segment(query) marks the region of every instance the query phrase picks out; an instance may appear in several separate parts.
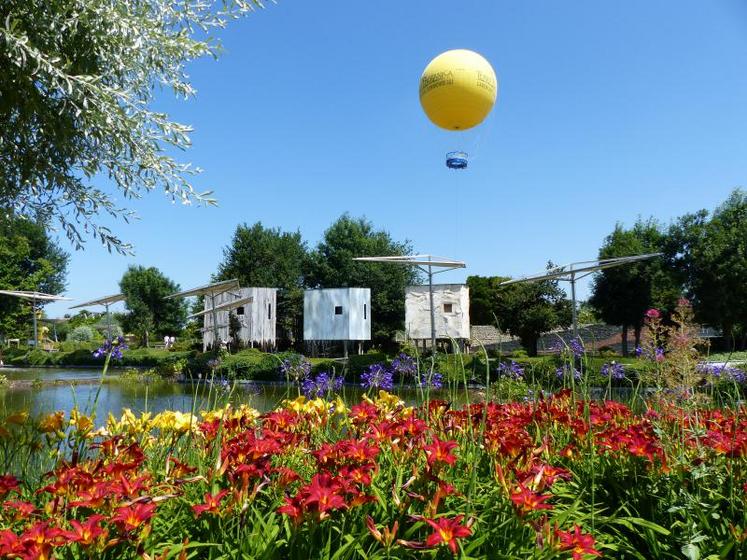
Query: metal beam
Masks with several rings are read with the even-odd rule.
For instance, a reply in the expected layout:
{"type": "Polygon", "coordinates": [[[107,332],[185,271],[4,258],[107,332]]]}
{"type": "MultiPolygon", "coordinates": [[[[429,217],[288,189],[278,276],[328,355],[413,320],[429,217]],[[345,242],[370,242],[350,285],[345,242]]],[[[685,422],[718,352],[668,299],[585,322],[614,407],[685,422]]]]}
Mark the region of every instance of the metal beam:
{"type": "Polygon", "coordinates": [[[576,281],[598,271],[627,264],[651,259],[662,255],[664,253],[651,253],[622,257],[575,262],[552,268],[545,272],[504,281],[499,285],[507,285],[526,282],[533,282],[552,279],[569,282],[571,286],[572,320],[574,337],[578,337],[578,326],[576,292],[576,281]]]}

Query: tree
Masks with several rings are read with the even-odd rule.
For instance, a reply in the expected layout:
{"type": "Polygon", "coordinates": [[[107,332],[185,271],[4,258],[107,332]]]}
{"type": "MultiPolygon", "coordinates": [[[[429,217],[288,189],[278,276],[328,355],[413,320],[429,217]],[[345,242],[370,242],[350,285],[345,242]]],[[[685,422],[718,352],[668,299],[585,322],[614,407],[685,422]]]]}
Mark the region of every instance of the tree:
{"type": "Polygon", "coordinates": [[[155,267],[130,266],[120,281],[120,289],[125,298],[125,305],[129,312],[125,317],[124,326],[126,330],[138,334],[145,345],[148,347],[152,333],[158,336],[174,334],[182,329],[186,320],[186,303],[179,298],[165,299],[166,296],[179,291],[179,285],[170,280],[155,267]]]}
{"type": "Polygon", "coordinates": [[[470,319],[472,324],[479,325],[497,325],[497,318],[495,314],[497,309],[502,288],[500,284],[510,278],[504,277],[495,277],[469,276],[466,282],[469,289],[470,299],[470,319]]]}
{"type": "Polygon", "coordinates": [[[667,251],[675,270],[679,271],[687,294],[692,302],[696,318],[701,323],[721,327],[724,335],[731,338],[741,348],[747,347],[747,192],[737,189],[731,193],[728,199],[711,214],[705,210],[683,216],[670,228],[670,241],[667,251]]]}
{"type": "MultiPolygon", "coordinates": [[[[666,260],[661,258],[654,258],[649,260],[636,262],[602,270],[594,276],[592,287],[592,295],[589,302],[599,313],[602,319],[609,324],[622,326],[622,354],[628,356],[628,333],[630,328],[634,330],[635,347],[639,345],[646,310],[655,307],[666,310],[672,309],[680,294],[680,287],[673,276],[666,260]]],[[[644,220],[639,219],[629,230],[618,223],[611,234],[606,237],[599,251],[599,258],[604,259],[659,252],[663,250],[666,243],[666,235],[658,223],[652,219],[644,220]]]]}
{"type": "Polygon", "coordinates": [[[309,270],[306,279],[306,286],[313,288],[364,287],[371,288],[372,337],[381,344],[391,341],[396,331],[404,329],[404,291],[406,286],[418,282],[418,272],[411,267],[353,261],[353,257],[370,256],[399,256],[411,253],[410,241],[396,242],[387,231],[374,229],[373,224],[364,218],[352,218],[347,214],[343,214],[325,232],[322,240],[311,254],[309,270]]]}
{"type": "Polygon", "coordinates": [[[571,304],[556,281],[549,280],[500,285],[507,278],[470,276],[467,280],[471,295],[470,315],[474,322],[483,322],[491,324],[497,321],[498,327],[505,332],[520,338],[522,345],[532,357],[537,354],[537,342],[542,334],[556,328],[569,326],[571,322],[571,304]],[[473,300],[473,289],[478,299],[473,300]]]}
{"type": "Polygon", "coordinates": [[[291,344],[301,338],[303,306],[303,286],[304,270],[307,259],[307,248],[301,237],[300,232],[283,232],[279,229],[265,228],[260,221],[251,226],[244,224],[236,228],[230,245],[226,246],[223,251],[223,260],[219,266],[216,280],[238,279],[242,286],[275,287],[280,288],[277,303],[277,321],[281,337],[291,344]]]}
{"type": "MultiPolygon", "coordinates": [[[[9,219],[0,219],[0,289],[36,291],[54,294],[58,294],[65,289],[67,269],[69,256],[50,238],[43,224],[11,216],[9,219]]],[[[31,334],[29,321],[31,314],[27,302],[14,297],[0,296],[0,334],[10,338],[28,338],[31,334]]]]}
{"type": "Polygon", "coordinates": [[[160,187],[170,198],[187,204],[193,201],[214,204],[209,192],[197,193],[187,179],[199,170],[177,161],[169,154],[189,146],[190,126],[171,121],[166,113],[152,109],[155,93],[168,89],[181,99],[195,95],[184,68],[195,59],[218,54],[219,46],[212,37],[212,31],[225,25],[227,21],[260,5],[259,0],[187,0],[176,2],[169,0],[114,0],[102,3],[85,0],[5,0],[0,7],[0,218],[10,214],[57,219],[75,247],[83,245],[86,232],[119,252],[128,253],[132,248],[99,222],[101,212],[128,220],[133,213],[116,205],[100,184],[106,176],[126,200],[160,187]]]}

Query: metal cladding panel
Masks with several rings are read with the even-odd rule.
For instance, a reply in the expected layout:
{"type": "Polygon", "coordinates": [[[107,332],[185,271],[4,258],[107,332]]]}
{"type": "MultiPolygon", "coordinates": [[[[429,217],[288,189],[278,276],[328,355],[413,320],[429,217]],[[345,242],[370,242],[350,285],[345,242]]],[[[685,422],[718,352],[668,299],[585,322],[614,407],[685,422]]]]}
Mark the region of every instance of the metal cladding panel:
{"type": "MultiPolygon", "coordinates": [[[[442,284],[433,286],[435,315],[436,337],[442,339],[470,339],[469,299],[469,290],[466,285],[458,284],[442,284]],[[446,310],[450,304],[450,311],[446,310]]],[[[430,339],[431,334],[429,287],[425,286],[410,286],[405,289],[405,322],[408,337],[412,339],[430,339]]]]}
{"type": "MultiPolygon", "coordinates": [[[[239,336],[245,345],[274,346],[276,339],[276,308],[277,288],[251,287],[218,294],[214,297],[216,306],[236,299],[247,297],[252,297],[254,301],[244,306],[244,315],[238,315],[236,309],[230,312],[237,316],[241,325],[239,336]]],[[[220,340],[229,340],[229,311],[216,311],[218,333],[220,340]]],[[[208,312],[204,316],[203,346],[207,347],[213,343],[213,314],[208,312]]],[[[211,298],[206,295],[204,307],[207,310],[211,308],[211,298]]]]}
{"type": "Polygon", "coordinates": [[[362,341],[371,339],[371,292],[369,288],[349,288],[349,331],[348,340],[358,340],[362,341]]]}
{"type": "Polygon", "coordinates": [[[370,303],[370,288],[337,288],[335,289],[326,289],[306,290],[304,296],[304,340],[336,341],[351,340],[370,340],[371,326],[370,303]],[[340,314],[336,313],[336,308],[340,308],[340,314]]]}

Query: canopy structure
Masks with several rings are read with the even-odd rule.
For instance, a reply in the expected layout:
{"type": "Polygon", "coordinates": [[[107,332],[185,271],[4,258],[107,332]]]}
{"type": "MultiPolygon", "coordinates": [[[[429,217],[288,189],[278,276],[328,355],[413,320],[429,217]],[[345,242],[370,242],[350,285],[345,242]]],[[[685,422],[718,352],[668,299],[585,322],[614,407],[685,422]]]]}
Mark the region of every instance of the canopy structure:
{"type": "Polygon", "coordinates": [[[37,302],[61,301],[66,300],[70,302],[71,298],[50,294],[32,291],[24,291],[0,290],[0,295],[4,295],[26,299],[31,301],[33,321],[33,327],[34,339],[33,344],[35,347],[38,341],[37,306],[37,302]]]}
{"type": "Polygon", "coordinates": [[[246,297],[235,300],[223,303],[218,305],[211,309],[206,309],[202,311],[189,315],[188,318],[195,318],[204,315],[208,313],[222,311],[229,311],[253,302],[254,297],[246,297]]]}
{"type": "Polygon", "coordinates": [[[355,261],[385,263],[416,267],[428,275],[430,310],[431,344],[431,348],[435,353],[436,343],[435,308],[434,304],[433,287],[433,275],[461,268],[467,268],[464,262],[444,257],[439,257],[427,254],[416,254],[418,255],[399,256],[363,257],[354,258],[355,261]],[[433,268],[441,269],[434,272],[433,268]]]}
{"type": "MultiPolygon", "coordinates": [[[[219,340],[218,334],[217,311],[215,301],[215,297],[220,294],[234,290],[239,290],[239,284],[238,279],[231,279],[194,288],[168,295],[165,299],[181,297],[204,296],[210,298],[210,303],[209,312],[212,313],[214,337],[214,342],[219,340]]],[[[236,298],[241,297],[237,293],[236,298]]]]}
{"type": "Polygon", "coordinates": [[[107,329],[108,337],[111,341],[112,336],[111,329],[111,315],[109,310],[109,306],[114,303],[125,300],[125,296],[122,294],[113,294],[115,295],[106,296],[70,307],[72,309],[101,305],[105,306],[105,310],[107,317],[107,329]]]}
{"type": "Polygon", "coordinates": [[[500,285],[506,285],[515,283],[541,281],[551,279],[570,282],[571,287],[572,311],[573,332],[574,336],[578,336],[577,308],[576,297],[576,281],[598,271],[654,258],[662,255],[662,252],[621,257],[574,262],[569,264],[550,268],[543,272],[506,281],[500,285]]]}

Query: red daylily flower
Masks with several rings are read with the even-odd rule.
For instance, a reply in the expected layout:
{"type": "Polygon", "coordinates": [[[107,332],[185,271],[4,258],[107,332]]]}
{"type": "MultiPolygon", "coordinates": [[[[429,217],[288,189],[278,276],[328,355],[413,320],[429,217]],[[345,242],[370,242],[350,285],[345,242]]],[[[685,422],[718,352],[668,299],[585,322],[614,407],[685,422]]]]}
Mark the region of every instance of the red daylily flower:
{"type": "Polygon", "coordinates": [[[553,496],[550,494],[542,494],[532,491],[519,482],[517,491],[512,492],[510,498],[520,515],[524,515],[539,510],[548,510],[553,508],[552,504],[544,503],[553,496]]]}
{"type": "Polygon", "coordinates": [[[435,530],[425,541],[426,546],[432,548],[444,544],[448,546],[453,554],[457,554],[457,539],[468,537],[472,534],[470,526],[460,524],[464,515],[459,515],[454,518],[439,518],[435,520],[429,519],[424,520],[435,530]]]}
{"type": "Polygon", "coordinates": [[[69,542],[76,542],[84,546],[88,546],[94,543],[102,536],[105,538],[108,533],[108,531],[100,526],[100,522],[106,518],[102,515],[93,515],[82,523],[74,519],[69,520],[73,530],[71,531],[64,531],[63,535],[69,542]]]}
{"type": "Polygon", "coordinates": [[[52,558],[52,547],[61,546],[65,544],[65,540],[60,529],[50,527],[48,522],[37,523],[26,530],[20,537],[20,547],[16,544],[18,550],[17,555],[24,559],[47,560],[52,558]]]}
{"type": "Polygon", "coordinates": [[[560,541],[560,549],[572,552],[572,556],[573,560],[583,560],[585,556],[591,555],[594,556],[601,556],[600,552],[594,548],[595,540],[593,536],[589,534],[582,533],[579,526],[575,525],[572,531],[561,531],[556,529],[556,535],[560,541]]]}
{"type": "Polygon", "coordinates": [[[327,473],[322,473],[313,475],[311,483],[304,488],[307,495],[304,506],[315,505],[320,514],[333,509],[340,509],[346,506],[345,501],[340,494],[341,489],[341,485],[336,481],[327,473]]]}
{"type": "Polygon", "coordinates": [[[4,496],[12,491],[17,491],[19,485],[19,481],[14,476],[10,475],[0,475],[0,497],[4,496]]]}
{"type": "Polygon", "coordinates": [[[192,467],[185,463],[173,457],[169,457],[167,464],[169,471],[169,476],[175,479],[180,479],[197,471],[197,467],[192,467]]]}
{"type": "Polygon", "coordinates": [[[277,509],[277,512],[283,514],[287,515],[297,524],[300,522],[303,516],[303,507],[299,495],[293,498],[285,497],[285,504],[277,509]]]}
{"type": "Polygon", "coordinates": [[[458,447],[457,441],[442,441],[435,437],[434,436],[432,444],[424,446],[423,448],[427,456],[427,461],[429,466],[440,463],[444,463],[452,466],[456,461],[457,457],[451,453],[452,449],[458,447]]]}
{"type": "Polygon", "coordinates": [[[150,520],[153,516],[156,508],[156,504],[150,503],[139,503],[132,506],[124,506],[117,509],[111,520],[124,532],[131,532],[150,520]]]}
{"type": "Polygon", "coordinates": [[[95,509],[102,507],[107,499],[115,496],[115,494],[111,488],[111,484],[107,482],[97,482],[92,488],[87,491],[82,492],[78,495],[78,499],[69,503],[67,507],[85,507],[95,509]]]}
{"type": "Polygon", "coordinates": [[[216,494],[206,493],[204,497],[204,503],[192,506],[195,517],[199,517],[204,513],[208,512],[216,515],[219,511],[220,502],[229,492],[229,490],[225,489],[216,494]]]}
{"type": "Polygon", "coordinates": [[[352,406],[350,411],[349,416],[354,424],[358,425],[370,423],[370,422],[378,417],[378,410],[376,406],[369,403],[364,402],[352,406]]]}
{"type": "Polygon", "coordinates": [[[29,516],[36,511],[36,507],[32,504],[28,502],[22,501],[7,501],[2,504],[4,509],[8,509],[15,510],[15,520],[17,521],[21,519],[29,516]]]}

